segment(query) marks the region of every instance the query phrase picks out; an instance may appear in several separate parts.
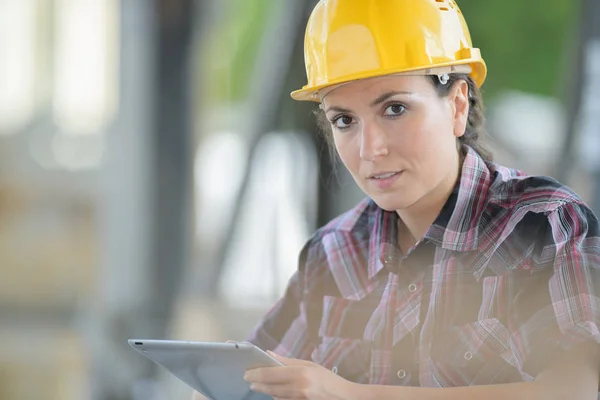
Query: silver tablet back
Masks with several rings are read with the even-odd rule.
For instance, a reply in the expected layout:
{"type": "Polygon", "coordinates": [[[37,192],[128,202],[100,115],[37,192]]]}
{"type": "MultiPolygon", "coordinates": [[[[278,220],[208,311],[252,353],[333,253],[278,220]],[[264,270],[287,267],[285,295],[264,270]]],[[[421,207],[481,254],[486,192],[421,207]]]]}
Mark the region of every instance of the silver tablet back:
{"type": "Polygon", "coordinates": [[[283,365],[258,348],[248,343],[222,343],[132,339],[128,343],[143,355],[165,368],[182,381],[208,398],[214,400],[272,400],[270,396],[250,391],[248,382],[243,380],[243,376],[246,370],[259,367],[279,366],[283,365]]]}

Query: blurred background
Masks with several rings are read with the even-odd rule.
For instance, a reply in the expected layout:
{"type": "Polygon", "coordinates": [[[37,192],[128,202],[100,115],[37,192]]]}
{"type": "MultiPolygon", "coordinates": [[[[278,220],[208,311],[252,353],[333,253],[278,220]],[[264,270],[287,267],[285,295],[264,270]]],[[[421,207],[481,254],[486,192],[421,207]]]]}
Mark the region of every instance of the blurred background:
{"type": "MultiPolygon", "coordinates": [[[[304,25],[316,0],[0,0],[0,400],[121,400],[190,399],[189,388],[154,367],[126,345],[129,338],[162,338],[196,340],[242,340],[281,293],[296,266],[298,251],[314,229],[355,204],[363,196],[341,167],[333,162],[313,123],[313,104],[293,103],[288,92],[305,84],[302,46],[304,25]]],[[[600,205],[600,1],[589,0],[457,0],[469,24],[475,46],[480,47],[490,70],[484,89],[490,139],[497,161],[529,172],[551,175],[573,187],[598,213],[600,205]]]]}

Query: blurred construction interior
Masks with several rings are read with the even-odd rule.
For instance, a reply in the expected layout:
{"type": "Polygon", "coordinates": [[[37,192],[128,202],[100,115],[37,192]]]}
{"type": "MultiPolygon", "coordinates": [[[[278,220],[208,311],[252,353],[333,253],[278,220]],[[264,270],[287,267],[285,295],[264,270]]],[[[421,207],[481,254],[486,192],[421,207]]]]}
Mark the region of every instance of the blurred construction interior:
{"type": "MultiPolygon", "coordinates": [[[[313,123],[312,104],[293,103],[288,92],[305,84],[302,45],[304,25],[315,0],[0,0],[0,266],[0,400],[124,400],[189,399],[189,388],[159,370],[127,347],[128,337],[204,340],[243,339],[256,321],[281,294],[296,265],[297,252],[314,229],[356,203],[362,196],[350,178],[332,161],[313,123]]],[[[500,2],[458,0],[471,28],[473,39],[488,62],[489,76],[485,89],[489,132],[497,161],[533,173],[550,174],[571,186],[600,213],[600,0],[507,0],[500,2]]]]}

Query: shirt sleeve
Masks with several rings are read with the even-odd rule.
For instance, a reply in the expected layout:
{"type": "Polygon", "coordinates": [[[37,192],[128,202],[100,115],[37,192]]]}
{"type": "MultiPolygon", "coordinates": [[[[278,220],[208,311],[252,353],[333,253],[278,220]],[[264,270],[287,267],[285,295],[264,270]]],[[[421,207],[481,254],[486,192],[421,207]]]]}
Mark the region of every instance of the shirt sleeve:
{"type": "Polygon", "coordinates": [[[284,294],[266,314],[257,325],[246,340],[265,350],[269,350],[286,357],[309,360],[314,349],[309,330],[309,325],[307,321],[306,304],[305,298],[307,293],[305,273],[307,264],[310,263],[311,242],[309,241],[300,252],[298,269],[291,278],[284,294]]]}
{"type": "Polygon", "coordinates": [[[518,353],[523,361],[523,371],[535,378],[554,358],[578,344],[591,341],[600,344],[600,236],[598,220],[591,210],[582,204],[568,203],[547,214],[547,226],[546,231],[528,272],[517,279],[510,318],[513,334],[516,339],[518,353]]]}

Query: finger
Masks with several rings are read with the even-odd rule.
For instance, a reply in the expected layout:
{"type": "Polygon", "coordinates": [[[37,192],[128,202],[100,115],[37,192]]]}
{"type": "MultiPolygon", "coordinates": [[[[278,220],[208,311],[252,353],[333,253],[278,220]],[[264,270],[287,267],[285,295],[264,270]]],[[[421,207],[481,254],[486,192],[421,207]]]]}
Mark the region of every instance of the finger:
{"type": "Polygon", "coordinates": [[[244,378],[247,381],[252,383],[271,384],[287,384],[291,382],[294,382],[300,379],[305,375],[303,371],[307,367],[303,366],[284,366],[280,367],[266,367],[258,368],[246,371],[244,378]]]}
{"type": "Polygon", "coordinates": [[[266,394],[276,399],[291,399],[300,398],[298,391],[294,389],[288,385],[273,385],[254,383],[249,387],[252,391],[266,394]]]}
{"type": "Polygon", "coordinates": [[[294,365],[313,366],[317,365],[310,361],[298,359],[285,357],[272,352],[273,351],[267,351],[268,354],[273,357],[280,361],[285,365],[290,365],[288,366],[294,365]]]}
{"type": "Polygon", "coordinates": [[[252,383],[271,384],[276,384],[286,382],[286,377],[287,375],[283,373],[283,369],[287,367],[261,367],[248,370],[244,373],[243,379],[247,381],[252,383]]]}

